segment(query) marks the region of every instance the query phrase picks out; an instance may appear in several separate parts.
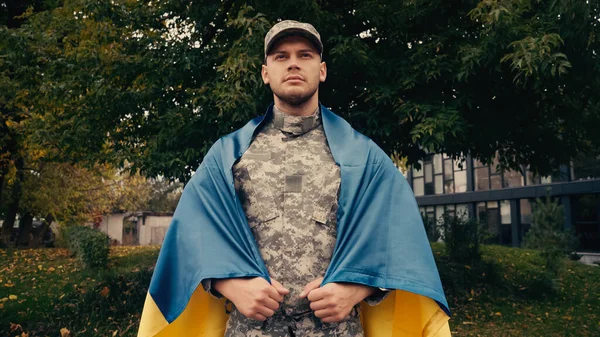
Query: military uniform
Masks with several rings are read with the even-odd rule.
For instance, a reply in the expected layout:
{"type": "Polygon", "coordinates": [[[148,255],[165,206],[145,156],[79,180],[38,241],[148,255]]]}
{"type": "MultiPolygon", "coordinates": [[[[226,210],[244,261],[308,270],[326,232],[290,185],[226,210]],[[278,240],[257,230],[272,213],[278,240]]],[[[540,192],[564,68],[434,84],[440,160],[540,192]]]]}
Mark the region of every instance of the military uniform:
{"type": "MultiPolygon", "coordinates": [[[[290,290],[274,316],[262,322],[247,318],[234,308],[229,320],[225,336],[364,336],[359,319],[359,305],[355,307],[349,316],[341,322],[323,323],[315,317],[308,300],[297,298],[306,284],[325,274],[333,253],[336,239],[337,202],[340,183],[340,171],[332,156],[326,140],[319,109],[309,116],[297,116],[287,115],[274,106],[272,118],[257,134],[248,149],[233,167],[235,186],[246,214],[250,226],[270,275],[290,290]]],[[[383,291],[367,299],[368,304],[376,304],[386,295],[383,291]]],[[[204,287],[210,291],[210,282],[204,282],[204,287]]]]}

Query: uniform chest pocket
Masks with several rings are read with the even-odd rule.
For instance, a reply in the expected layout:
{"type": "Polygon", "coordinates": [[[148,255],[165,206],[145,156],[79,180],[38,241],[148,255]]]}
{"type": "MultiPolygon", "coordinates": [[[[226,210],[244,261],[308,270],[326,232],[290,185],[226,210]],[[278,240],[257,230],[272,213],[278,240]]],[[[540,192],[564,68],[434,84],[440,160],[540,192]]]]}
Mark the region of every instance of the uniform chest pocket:
{"type": "Polygon", "coordinates": [[[235,187],[246,214],[249,226],[253,228],[259,224],[267,222],[276,218],[279,216],[275,203],[273,194],[267,180],[261,178],[261,161],[269,159],[268,154],[262,154],[256,153],[246,159],[246,154],[243,159],[234,168],[234,175],[235,187]]]}
{"type": "Polygon", "coordinates": [[[339,172],[336,167],[327,173],[323,173],[323,183],[318,196],[314,199],[312,217],[317,226],[325,227],[331,235],[336,236],[337,213],[338,207],[339,185],[340,180],[339,177],[339,172]]]}

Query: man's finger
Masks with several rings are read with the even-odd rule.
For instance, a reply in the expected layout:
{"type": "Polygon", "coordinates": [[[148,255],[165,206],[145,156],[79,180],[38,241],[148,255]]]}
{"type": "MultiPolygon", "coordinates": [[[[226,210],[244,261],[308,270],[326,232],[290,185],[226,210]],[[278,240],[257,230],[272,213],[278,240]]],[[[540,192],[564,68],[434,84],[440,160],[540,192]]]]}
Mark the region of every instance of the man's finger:
{"type": "Polygon", "coordinates": [[[265,317],[269,317],[273,316],[274,312],[274,310],[272,310],[265,306],[263,306],[257,309],[258,312],[256,313],[259,314],[265,317]]]}
{"type": "Polygon", "coordinates": [[[279,308],[279,302],[272,298],[268,298],[266,299],[265,299],[263,304],[268,308],[275,311],[276,310],[279,308]]]}
{"type": "Polygon", "coordinates": [[[278,302],[283,302],[283,295],[273,286],[269,286],[268,291],[268,296],[278,302]]]}
{"type": "Polygon", "coordinates": [[[334,314],[333,313],[330,309],[321,309],[323,310],[318,310],[314,312],[315,316],[321,319],[322,320],[334,314]]]}
{"type": "Polygon", "coordinates": [[[272,284],[281,295],[285,295],[289,294],[290,291],[286,288],[278,281],[272,278],[271,277],[272,284]]]}
{"type": "Polygon", "coordinates": [[[314,302],[324,298],[325,296],[325,290],[322,288],[317,288],[312,290],[308,293],[307,297],[310,302],[314,302]]]}
{"type": "Polygon", "coordinates": [[[257,313],[250,318],[252,318],[259,321],[264,321],[268,318],[264,316],[264,315],[257,313]]]}
{"type": "Polygon", "coordinates": [[[311,310],[316,311],[325,309],[329,307],[327,301],[323,300],[317,300],[319,301],[311,302],[310,305],[311,310]]]}
{"type": "Polygon", "coordinates": [[[305,297],[313,290],[319,288],[324,278],[322,277],[320,277],[312,281],[305,286],[303,290],[299,295],[300,298],[304,298],[305,297]]]}

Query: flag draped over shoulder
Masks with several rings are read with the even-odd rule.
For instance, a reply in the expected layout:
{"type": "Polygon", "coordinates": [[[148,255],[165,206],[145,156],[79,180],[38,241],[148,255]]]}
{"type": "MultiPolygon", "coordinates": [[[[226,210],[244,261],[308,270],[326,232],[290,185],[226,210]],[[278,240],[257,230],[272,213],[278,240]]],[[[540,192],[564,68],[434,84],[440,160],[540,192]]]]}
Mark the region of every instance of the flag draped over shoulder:
{"type": "MultiPolygon", "coordinates": [[[[321,105],[324,131],[334,159],[341,169],[341,183],[337,220],[337,239],[331,262],[324,276],[323,285],[332,282],[350,282],[395,290],[381,303],[373,308],[363,304],[363,322],[367,337],[392,336],[450,336],[448,321],[450,313],[433,256],[411,188],[391,160],[373,141],[356,131],[344,120],[321,105]]],[[[159,336],[175,336],[210,337],[223,336],[227,316],[224,309],[224,302],[207,295],[200,284],[203,279],[259,276],[270,282],[268,272],[247,222],[244,211],[235,191],[231,167],[248,148],[257,129],[272,112],[272,105],[264,116],[253,119],[242,128],[220,139],[214,144],[185,188],[162,246],[144,306],[138,337],[159,336]]]]}

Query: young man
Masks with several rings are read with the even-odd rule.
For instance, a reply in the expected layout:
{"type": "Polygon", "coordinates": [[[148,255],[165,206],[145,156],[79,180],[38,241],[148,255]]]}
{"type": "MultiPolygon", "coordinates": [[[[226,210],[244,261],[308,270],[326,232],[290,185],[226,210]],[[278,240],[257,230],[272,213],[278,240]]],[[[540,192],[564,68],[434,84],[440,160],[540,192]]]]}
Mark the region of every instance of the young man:
{"type": "MultiPolygon", "coordinates": [[[[216,335],[277,337],[290,336],[337,336],[356,337],[365,335],[360,313],[360,302],[376,305],[385,299],[391,289],[400,289],[425,297],[429,304],[415,304],[414,310],[425,323],[416,328],[418,335],[442,336],[449,312],[412,192],[386,155],[372,141],[353,130],[347,123],[319,104],[319,84],[327,79],[327,66],[322,60],[323,46],[319,34],[312,25],[289,20],[277,24],[266,34],[262,77],[273,93],[274,103],[262,118],[256,119],[238,131],[221,139],[209,152],[183,195],[164,243],[150,289],[146,306],[156,306],[168,324],[180,318],[199,282],[215,298],[225,298],[231,303],[225,331],[220,330],[216,335]]],[[[139,336],[155,335],[159,328],[143,330],[144,319],[139,336]]],[[[411,331],[408,325],[417,323],[409,322],[398,328],[390,327],[389,331],[411,331]]],[[[399,305],[392,303],[390,311],[400,314],[399,305]]],[[[212,335],[203,328],[193,336],[212,335]]]]}

